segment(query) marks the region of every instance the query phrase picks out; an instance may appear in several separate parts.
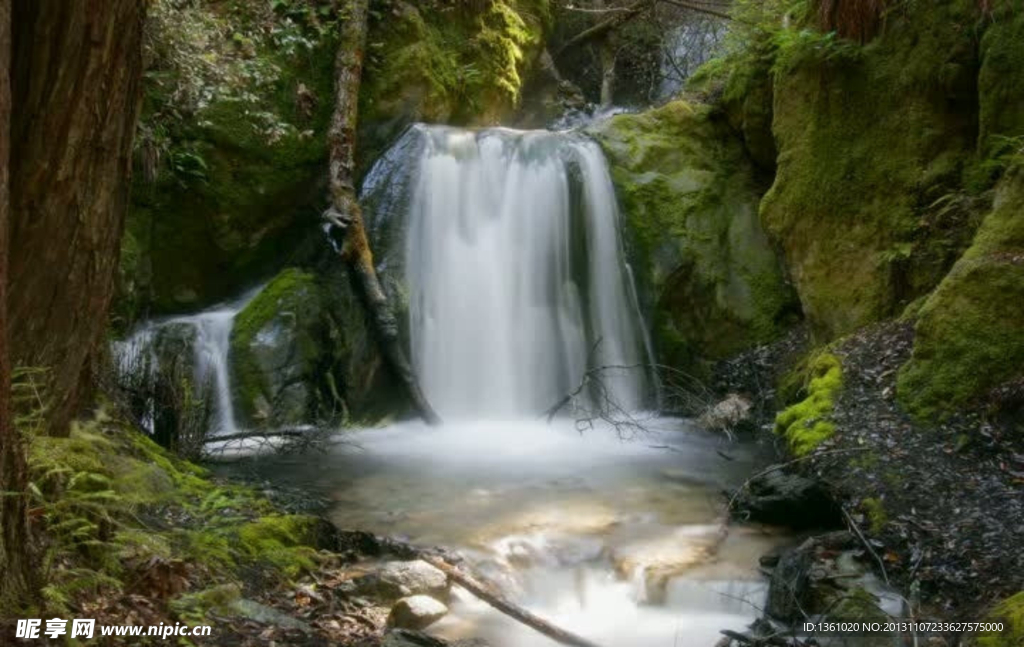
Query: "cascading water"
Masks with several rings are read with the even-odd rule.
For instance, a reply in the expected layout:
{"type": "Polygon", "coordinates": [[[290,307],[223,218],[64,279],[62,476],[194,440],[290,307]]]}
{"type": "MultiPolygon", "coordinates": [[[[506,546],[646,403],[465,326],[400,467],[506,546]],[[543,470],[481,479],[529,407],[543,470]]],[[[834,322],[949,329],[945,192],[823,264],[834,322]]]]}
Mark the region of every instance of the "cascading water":
{"type": "MultiPolygon", "coordinates": [[[[260,290],[255,289],[236,301],[191,315],[177,316],[145,323],[125,340],[114,343],[114,354],[120,363],[122,372],[145,370],[158,373],[162,361],[173,359],[191,367],[193,384],[209,386],[213,399],[213,417],[209,431],[209,436],[223,436],[239,431],[232,400],[232,390],[229,359],[230,337],[235,317],[260,290]],[[176,356],[172,358],[166,356],[167,341],[176,338],[183,342],[171,350],[176,356]],[[191,357],[179,357],[185,348],[191,348],[191,357]]],[[[149,432],[153,431],[153,415],[151,409],[145,421],[149,426],[149,432]]],[[[149,402],[150,409],[155,406],[155,402],[149,402]]]]}
{"type": "MultiPolygon", "coordinates": [[[[619,229],[620,220],[610,175],[599,146],[579,134],[499,129],[476,131],[416,125],[382,157],[367,176],[362,196],[378,264],[394,302],[409,304],[406,331],[420,385],[447,423],[432,428],[415,421],[345,434],[352,447],[321,457],[279,458],[265,466],[276,481],[316,490],[336,502],[330,513],[336,524],[460,549],[477,572],[488,576],[530,610],[599,644],[633,647],[714,644],[722,628],[740,629],[763,606],[764,586],[756,571],[756,558],[780,540],[761,533],[736,529],[722,537],[720,491],[738,486],[757,459],[753,448],[729,445],[727,462],[720,456],[725,440],[681,421],[645,416],[641,442],[623,442],[615,429],[598,421],[582,434],[571,416],[549,422],[540,414],[581,384],[581,377],[605,366],[588,408],[609,404],[625,412],[646,406],[653,395],[649,350],[619,229]]],[[[482,637],[498,647],[552,647],[551,641],[456,590],[450,615],[430,629],[446,638],[482,637]]]]}
{"type": "MultiPolygon", "coordinates": [[[[410,337],[413,363],[426,395],[445,418],[535,416],[577,386],[586,371],[601,367],[602,394],[615,406],[631,411],[644,403],[649,360],[628,266],[624,260],[614,188],[602,154],[595,143],[575,134],[499,129],[472,131],[418,125],[405,136],[418,139],[421,148],[410,185],[403,264],[409,292],[410,337]]],[[[382,180],[371,175],[370,189],[382,180]]],[[[387,164],[383,171],[394,173],[394,164],[387,164]]]]}

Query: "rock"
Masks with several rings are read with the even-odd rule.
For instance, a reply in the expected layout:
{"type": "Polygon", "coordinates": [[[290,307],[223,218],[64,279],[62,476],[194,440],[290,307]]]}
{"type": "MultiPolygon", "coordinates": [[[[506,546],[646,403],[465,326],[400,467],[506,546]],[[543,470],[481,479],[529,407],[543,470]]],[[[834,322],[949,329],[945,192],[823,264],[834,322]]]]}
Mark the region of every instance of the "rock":
{"type": "Polygon", "coordinates": [[[404,597],[424,595],[433,597],[440,600],[448,600],[449,584],[447,576],[440,570],[421,560],[411,561],[396,561],[388,562],[377,572],[358,578],[357,583],[360,591],[379,598],[392,600],[404,597]]]}
{"type": "Polygon", "coordinates": [[[752,404],[748,398],[732,392],[724,399],[703,413],[698,420],[699,425],[711,430],[732,430],[742,423],[749,421],[752,404]]]}
{"type": "Polygon", "coordinates": [[[718,360],[779,336],[791,322],[796,298],[784,277],[781,262],[760,224],[758,208],[760,194],[754,180],[755,172],[734,131],[712,119],[710,106],[678,99],[653,110],[606,119],[587,130],[605,150],[624,217],[642,300],[652,305],[661,362],[686,369],[706,360],[718,360]]]}
{"type": "Polygon", "coordinates": [[[803,476],[787,473],[780,469],[775,469],[750,481],[734,501],[734,513],[751,521],[784,526],[797,529],[834,527],[841,524],[841,510],[825,489],[816,481],[803,476]]]}
{"type": "Polygon", "coordinates": [[[231,364],[236,402],[248,425],[269,428],[297,426],[339,417],[345,409],[341,387],[346,340],[332,317],[320,283],[313,274],[291,267],[280,273],[237,315],[231,334],[231,364]]]}
{"type": "Polygon", "coordinates": [[[400,599],[392,608],[388,618],[388,625],[392,627],[416,630],[424,629],[448,614],[448,607],[439,601],[427,595],[415,595],[400,599]]]}
{"type": "Polygon", "coordinates": [[[897,389],[898,398],[914,412],[924,416],[942,413],[971,402],[1003,383],[1024,377],[1024,217],[1024,165],[1019,165],[1008,172],[997,188],[993,210],[986,217],[973,243],[921,308],[916,325],[912,359],[900,370],[897,389]]]}

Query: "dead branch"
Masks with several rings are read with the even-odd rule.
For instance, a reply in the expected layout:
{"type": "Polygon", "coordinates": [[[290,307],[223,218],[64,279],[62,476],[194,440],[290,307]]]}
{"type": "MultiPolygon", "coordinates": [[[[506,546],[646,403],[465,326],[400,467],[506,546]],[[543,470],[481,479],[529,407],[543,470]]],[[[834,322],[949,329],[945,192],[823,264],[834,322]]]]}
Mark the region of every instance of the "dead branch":
{"type": "Polygon", "coordinates": [[[422,554],[420,558],[443,572],[453,581],[500,612],[528,626],[560,644],[572,647],[597,647],[597,644],[558,627],[509,600],[501,594],[492,590],[468,574],[464,573],[458,568],[439,557],[422,554]]]}
{"type": "Polygon", "coordinates": [[[371,316],[374,333],[383,355],[389,366],[405,388],[414,407],[427,424],[438,424],[440,419],[427,400],[421,389],[401,344],[397,322],[377,274],[359,203],[356,196],[354,174],[358,102],[367,34],[368,0],[348,0],[344,5],[336,62],[335,104],[328,136],[330,156],[329,171],[332,206],[323,214],[329,228],[334,227],[344,235],[338,252],[348,267],[361,300],[371,316]]]}

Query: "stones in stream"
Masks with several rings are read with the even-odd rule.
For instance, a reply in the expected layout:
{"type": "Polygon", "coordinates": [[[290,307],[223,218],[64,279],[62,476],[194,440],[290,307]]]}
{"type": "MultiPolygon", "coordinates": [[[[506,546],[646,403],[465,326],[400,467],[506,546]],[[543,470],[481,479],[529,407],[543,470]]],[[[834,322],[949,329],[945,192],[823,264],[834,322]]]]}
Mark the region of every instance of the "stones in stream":
{"type": "Polygon", "coordinates": [[[415,595],[400,599],[391,609],[388,619],[388,625],[392,627],[416,630],[424,629],[448,614],[448,607],[439,601],[427,595],[415,595]]]}
{"type": "Polygon", "coordinates": [[[842,521],[840,508],[821,484],[811,478],[786,472],[778,467],[752,479],[734,496],[733,509],[735,515],[746,520],[798,529],[842,527],[842,521]]]}

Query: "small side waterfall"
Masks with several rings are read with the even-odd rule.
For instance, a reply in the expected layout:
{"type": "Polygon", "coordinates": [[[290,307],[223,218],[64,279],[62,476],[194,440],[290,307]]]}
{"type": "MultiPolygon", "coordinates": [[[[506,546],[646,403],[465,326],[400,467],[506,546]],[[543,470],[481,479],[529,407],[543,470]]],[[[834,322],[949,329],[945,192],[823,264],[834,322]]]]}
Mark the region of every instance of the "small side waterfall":
{"type": "MultiPolygon", "coordinates": [[[[114,343],[114,353],[121,366],[122,372],[146,370],[156,374],[160,369],[162,363],[170,360],[179,362],[191,372],[192,381],[196,388],[209,385],[213,399],[213,419],[208,433],[212,436],[231,434],[239,431],[232,400],[232,389],[229,360],[230,338],[235,317],[260,290],[256,289],[247,293],[239,300],[191,315],[178,316],[147,322],[125,340],[114,343]],[[184,355],[190,350],[191,357],[184,355]]],[[[152,412],[146,421],[152,433],[153,417],[152,412]]]]}
{"type": "MultiPolygon", "coordinates": [[[[619,215],[613,186],[603,154],[595,143],[578,134],[496,129],[477,131],[421,125],[411,129],[395,148],[405,152],[405,170],[400,159],[385,158],[369,175],[367,192],[402,186],[407,193],[404,246],[400,252],[408,292],[410,345],[414,365],[428,398],[446,418],[535,416],[578,385],[586,371],[602,366],[602,396],[626,410],[642,407],[647,390],[645,337],[619,232],[619,215]],[[405,183],[387,179],[407,176],[405,183]]],[[[385,256],[398,257],[393,248],[385,256]]]]}

